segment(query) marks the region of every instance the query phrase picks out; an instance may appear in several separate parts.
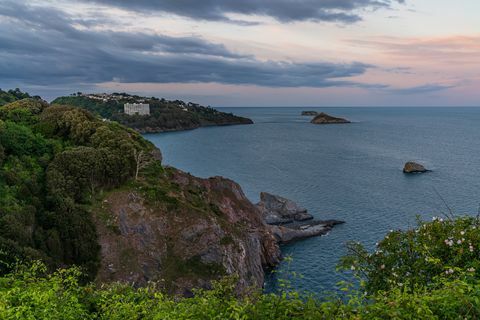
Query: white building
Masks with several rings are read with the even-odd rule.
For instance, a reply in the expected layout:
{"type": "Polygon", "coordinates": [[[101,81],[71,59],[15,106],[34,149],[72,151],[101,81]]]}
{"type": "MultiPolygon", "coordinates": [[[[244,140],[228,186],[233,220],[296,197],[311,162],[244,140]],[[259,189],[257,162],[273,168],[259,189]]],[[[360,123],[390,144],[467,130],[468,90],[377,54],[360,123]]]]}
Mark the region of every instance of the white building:
{"type": "Polygon", "coordinates": [[[149,104],[137,103],[128,103],[124,104],[124,113],[130,115],[136,115],[134,114],[141,115],[149,115],[150,113],[150,109],[149,104]]]}

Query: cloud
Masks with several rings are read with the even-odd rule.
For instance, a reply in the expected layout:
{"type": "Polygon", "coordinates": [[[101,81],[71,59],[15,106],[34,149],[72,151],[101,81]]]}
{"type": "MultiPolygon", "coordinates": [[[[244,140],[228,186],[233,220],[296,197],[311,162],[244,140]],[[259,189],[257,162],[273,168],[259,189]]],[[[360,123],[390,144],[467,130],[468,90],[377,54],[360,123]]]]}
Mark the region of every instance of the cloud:
{"type": "Polygon", "coordinates": [[[349,43],[359,46],[364,47],[379,49],[391,57],[400,58],[407,61],[420,61],[423,63],[446,62],[451,63],[453,62],[463,64],[478,64],[480,61],[480,35],[470,35],[468,36],[456,36],[429,38],[428,37],[420,38],[381,37],[377,37],[364,40],[350,40],[349,43]]]}
{"type": "Polygon", "coordinates": [[[229,19],[228,15],[233,14],[266,16],[271,17],[281,22],[308,21],[318,21],[349,23],[353,23],[361,20],[361,11],[368,10],[375,10],[381,8],[389,8],[395,3],[405,4],[405,0],[260,0],[177,0],[125,0],[121,1],[115,0],[83,0],[89,2],[93,2],[126,9],[147,12],[156,11],[196,19],[214,21],[220,21],[249,24],[249,22],[229,19]]]}
{"type": "Polygon", "coordinates": [[[396,89],[389,90],[393,93],[405,95],[409,95],[422,94],[435,92],[447,90],[455,87],[457,86],[453,85],[431,84],[427,84],[423,85],[417,86],[412,87],[396,89]]]}
{"type": "Polygon", "coordinates": [[[375,85],[366,85],[347,80],[347,78],[364,74],[372,66],[358,62],[346,63],[331,63],[327,62],[301,63],[278,61],[261,61],[252,56],[233,52],[221,44],[213,43],[201,38],[189,37],[173,37],[159,34],[118,32],[96,28],[89,28],[91,21],[82,20],[50,7],[29,5],[16,2],[5,1],[0,4],[0,65],[0,77],[3,86],[7,83],[17,83],[35,85],[63,85],[67,83],[82,85],[113,81],[127,83],[143,82],[166,83],[214,83],[252,85],[272,87],[330,87],[334,86],[379,87],[375,85]]]}

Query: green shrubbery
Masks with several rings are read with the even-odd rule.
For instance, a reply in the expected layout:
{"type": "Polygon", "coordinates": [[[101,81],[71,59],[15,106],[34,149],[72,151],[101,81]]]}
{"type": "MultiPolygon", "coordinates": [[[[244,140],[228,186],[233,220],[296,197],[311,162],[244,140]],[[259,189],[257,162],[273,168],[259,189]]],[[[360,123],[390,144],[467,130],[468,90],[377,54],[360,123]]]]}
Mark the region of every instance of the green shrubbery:
{"type": "Polygon", "coordinates": [[[97,193],[103,190],[118,187],[134,177],[137,165],[134,154],[141,151],[149,157],[154,147],[137,133],[113,122],[105,122],[82,109],[65,106],[50,107],[45,101],[28,98],[10,103],[0,107],[0,266],[0,275],[9,271],[9,265],[18,259],[26,261],[41,259],[52,269],[60,266],[71,265],[82,266],[90,278],[94,277],[98,264],[99,247],[95,228],[89,208],[97,193]]]}
{"type": "Polygon", "coordinates": [[[343,259],[342,265],[355,271],[364,282],[357,289],[353,289],[351,284],[345,286],[345,295],[333,295],[322,299],[301,295],[288,289],[276,294],[263,294],[254,290],[247,296],[239,297],[235,290],[236,278],[229,277],[214,283],[212,290],[197,290],[192,298],[171,297],[157,290],[153,284],[146,288],[136,289],[127,285],[114,284],[100,287],[79,285],[80,270],[76,268],[58,271],[49,275],[42,264],[35,263],[29,267],[21,267],[0,279],[0,318],[5,319],[476,319],[480,318],[480,284],[476,267],[479,260],[480,231],[478,227],[479,221],[475,218],[467,217],[444,221],[438,219],[429,223],[420,223],[417,229],[391,232],[379,244],[376,252],[370,254],[358,244],[351,246],[351,254],[343,259]]]}

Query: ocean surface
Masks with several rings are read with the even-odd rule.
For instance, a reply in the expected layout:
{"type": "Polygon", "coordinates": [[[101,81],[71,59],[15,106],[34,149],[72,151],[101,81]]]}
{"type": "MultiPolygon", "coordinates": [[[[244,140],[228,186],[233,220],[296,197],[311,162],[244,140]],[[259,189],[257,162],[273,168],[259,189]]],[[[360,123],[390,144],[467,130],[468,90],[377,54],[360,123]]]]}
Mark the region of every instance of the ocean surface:
{"type": "MultiPolygon", "coordinates": [[[[480,108],[225,108],[221,110],[252,118],[256,124],[205,128],[189,131],[145,135],[162,150],[165,163],[201,177],[220,175],[237,181],[251,201],[258,202],[261,190],[287,197],[305,207],[318,219],[342,219],[347,223],[336,227],[326,236],[307,239],[282,247],[284,254],[292,256],[292,261],[281,265],[279,269],[297,272],[303,276],[290,279],[294,288],[316,293],[334,290],[337,283],[349,276],[335,271],[336,264],[345,251],[345,243],[352,240],[359,241],[371,247],[391,229],[404,229],[415,226],[417,215],[428,220],[447,211],[443,199],[456,215],[477,214],[480,203],[480,108]],[[302,110],[324,111],[335,116],[345,117],[355,123],[344,125],[314,125],[309,123],[310,117],[300,116],[302,110]],[[422,175],[403,175],[402,169],[405,162],[411,160],[420,162],[433,171],[422,175]]],[[[266,287],[270,290],[275,288],[278,276],[269,276],[266,287]]]]}

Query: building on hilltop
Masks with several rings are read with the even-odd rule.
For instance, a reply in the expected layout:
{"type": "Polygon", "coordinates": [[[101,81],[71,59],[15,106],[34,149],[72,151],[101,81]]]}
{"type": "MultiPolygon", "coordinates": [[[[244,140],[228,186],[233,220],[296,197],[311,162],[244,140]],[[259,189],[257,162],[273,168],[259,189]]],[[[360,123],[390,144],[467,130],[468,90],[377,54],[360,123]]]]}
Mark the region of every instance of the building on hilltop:
{"type": "Polygon", "coordinates": [[[130,115],[150,115],[150,109],[149,104],[139,103],[128,103],[124,104],[124,113],[130,115]]]}

